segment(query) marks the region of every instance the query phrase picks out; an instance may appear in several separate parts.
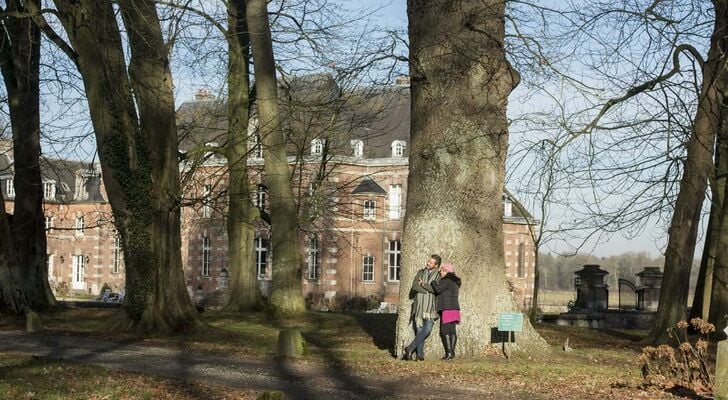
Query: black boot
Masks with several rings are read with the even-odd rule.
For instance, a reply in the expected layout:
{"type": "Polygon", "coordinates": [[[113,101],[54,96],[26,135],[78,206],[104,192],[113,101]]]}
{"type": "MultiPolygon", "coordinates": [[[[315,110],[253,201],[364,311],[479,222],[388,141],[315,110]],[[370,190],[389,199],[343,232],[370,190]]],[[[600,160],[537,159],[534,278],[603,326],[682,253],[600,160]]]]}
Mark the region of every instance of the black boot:
{"type": "Polygon", "coordinates": [[[445,356],[441,359],[444,360],[450,360],[453,358],[452,347],[452,337],[450,334],[446,334],[443,338],[445,350],[445,356]]]}
{"type": "Polygon", "coordinates": [[[453,332],[450,336],[450,358],[451,360],[455,358],[455,351],[457,340],[457,334],[453,332]]]}
{"type": "Polygon", "coordinates": [[[410,350],[409,347],[405,346],[402,351],[402,360],[403,360],[407,361],[412,360],[412,354],[414,351],[415,350],[410,350]]]}
{"type": "Polygon", "coordinates": [[[449,348],[449,335],[440,335],[442,341],[444,352],[444,356],[440,359],[443,360],[447,360],[449,356],[450,353],[449,348]]]}

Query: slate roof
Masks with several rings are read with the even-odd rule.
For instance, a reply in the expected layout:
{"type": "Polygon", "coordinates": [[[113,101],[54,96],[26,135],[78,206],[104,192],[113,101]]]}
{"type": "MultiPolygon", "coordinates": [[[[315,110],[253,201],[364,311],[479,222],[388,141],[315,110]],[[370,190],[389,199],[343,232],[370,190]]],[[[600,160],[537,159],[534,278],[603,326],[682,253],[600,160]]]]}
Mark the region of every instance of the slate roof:
{"type": "MultiPolygon", "coordinates": [[[[363,158],[391,158],[392,144],[396,139],[405,142],[404,157],[408,157],[410,101],[409,88],[400,86],[360,88],[349,92],[341,91],[330,75],[314,75],[295,78],[282,84],[279,93],[283,124],[289,144],[289,155],[309,155],[311,141],[318,138],[326,140],[329,154],[348,156],[353,154],[351,139],[363,140],[364,148],[363,158]]],[[[191,148],[213,142],[221,146],[226,143],[227,113],[225,102],[221,100],[206,99],[186,102],[177,109],[177,120],[180,142],[180,150],[187,151],[191,148]]]]}
{"type": "MultiPolygon", "coordinates": [[[[54,201],[67,203],[74,202],[102,202],[106,201],[101,191],[101,177],[99,169],[88,163],[73,160],[69,160],[48,158],[41,158],[41,173],[44,181],[54,181],[56,190],[54,201]],[[87,176],[83,189],[87,195],[83,196],[76,196],[75,191],[77,174],[82,174],[85,172],[87,176]]],[[[9,153],[0,154],[0,188],[5,199],[9,201],[5,180],[14,175],[14,169],[9,157],[9,153]]]]}
{"type": "Polygon", "coordinates": [[[352,194],[386,194],[386,191],[375,181],[368,177],[364,177],[360,182],[352,191],[352,194]]]}

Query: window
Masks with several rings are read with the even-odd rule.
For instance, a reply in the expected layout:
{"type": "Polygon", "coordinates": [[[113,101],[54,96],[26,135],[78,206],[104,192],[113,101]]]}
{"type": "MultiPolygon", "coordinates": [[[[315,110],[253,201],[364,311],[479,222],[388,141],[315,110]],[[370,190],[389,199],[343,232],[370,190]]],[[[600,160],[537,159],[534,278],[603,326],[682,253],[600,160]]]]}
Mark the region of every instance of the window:
{"type": "Polygon", "coordinates": [[[72,285],[73,289],[85,289],[85,269],[86,259],[84,255],[73,255],[73,269],[72,273],[73,275],[73,280],[72,285]]]}
{"type": "Polygon", "coordinates": [[[211,251],[211,241],[209,236],[203,236],[202,251],[202,276],[209,276],[210,271],[211,251]]]}
{"type": "Polygon", "coordinates": [[[363,259],[363,266],[362,270],[363,270],[362,280],[365,282],[374,282],[374,256],[364,256],[363,259]]]}
{"type": "Polygon", "coordinates": [[[362,140],[352,140],[351,143],[353,150],[353,156],[356,157],[362,157],[363,155],[363,149],[364,145],[362,140]]]}
{"type": "Polygon", "coordinates": [[[401,242],[397,240],[389,241],[389,260],[388,281],[400,281],[401,254],[401,242]]]}
{"type": "Polygon", "coordinates": [[[364,206],[363,219],[368,220],[375,220],[376,216],[376,202],[372,200],[367,200],[364,202],[364,206]]]}
{"type": "Polygon", "coordinates": [[[210,218],[212,214],[211,198],[212,188],[212,184],[205,184],[203,190],[203,197],[202,218],[210,218]]]}
{"type": "Polygon", "coordinates": [[[393,142],[391,146],[392,148],[392,157],[395,158],[399,158],[404,156],[405,143],[406,142],[397,140],[393,142]]]}
{"type": "Polygon", "coordinates": [[[45,216],[45,227],[46,233],[51,233],[53,228],[53,217],[51,216],[45,216]]]}
{"type": "Polygon", "coordinates": [[[75,231],[76,235],[82,235],[84,234],[85,224],[85,220],[84,216],[78,216],[77,218],[76,216],[75,227],[75,231]]]}
{"type": "Polygon", "coordinates": [[[113,254],[112,273],[116,274],[120,272],[121,256],[121,240],[120,236],[117,231],[114,236],[113,249],[113,254]]]}
{"type": "Polygon", "coordinates": [[[255,239],[256,268],[258,279],[264,279],[266,275],[267,269],[267,264],[268,244],[269,246],[268,240],[260,237],[255,239]]]}
{"type": "Polygon", "coordinates": [[[253,158],[258,159],[262,159],[263,157],[263,150],[260,133],[256,132],[254,136],[253,158]]]}
{"type": "Polygon", "coordinates": [[[391,185],[389,191],[389,219],[399,219],[401,216],[401,192],[402,190],[401,185],[391,185]]]}
{"type": "Polygon", "coordinates": [[[54,280],[54,271],[53,254],[47,254],[47,263],[48,277],[51,282],[55,281],[54,280]]]}
{"type": "Polygon", "coordinates": [[[511,200],[507,197],[503,195],[503,217],[512,217],[513,215],[512,208],[512,204],[511,200]]]}
{"type": "Polygon", "coordinates": [[[262,210],[265,209],[266,203],[267,194],[267,190],[265,186],[260,184],[256,186],[256,190],[254,200],[254,206],[262,210]]]}
{"type": "Polygon", "coordinates": [[[518,246],[517,263],[517,276],[522,279],[525,275],[525,244],[521,242],[518,246]]]}
{"type": "Polygon", "coordinates": [[[318,273],[320,261],[319,260],[319,242],[317,237],[315,235],[309,239],[308,256],[308,279],[314,280],[318,279],[318,273]]]}
{"type": "Polygon", "coordinates": [[[55,199],[56,191],[56,186],[54,181],[47,181],[43,183],[44,191],[44,199],[47,200],[53,200],[55,199]]]}
{"type": "Polygon", "coordinates": [[[315,139],[311,141],[311,155],[321,155],[323,152],[324,145],[324,141],[321,139],[315,139]]]}
{"type": "Polygon", "coordinates": [[[14,180],[11,176],[10,178],[6,179],[5,182],[6,193],[8,198],[13,198],[15,197],[15,193],[14,180]]]}

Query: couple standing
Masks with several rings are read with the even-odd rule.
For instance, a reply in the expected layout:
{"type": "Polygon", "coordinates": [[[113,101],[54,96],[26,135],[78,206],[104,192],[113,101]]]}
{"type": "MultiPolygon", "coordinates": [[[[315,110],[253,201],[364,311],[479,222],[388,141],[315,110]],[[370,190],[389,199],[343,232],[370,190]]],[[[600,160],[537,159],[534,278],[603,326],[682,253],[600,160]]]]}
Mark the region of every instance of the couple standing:
{"type": "Polygon", "coordinates": [[[455,348],[457,340],[456,324],[460,322],[459,291],[461,279],[455,275],[453,263],[446,263],[441,266],[441,257],[434,253],[428,260],[425,267],[418,272],[413,281],[411,291],[415,293],[412,314],[412,321],[416,335],[413,341],[403,349],[403,360],[424,360],[424,343],[432,330],[435,320],[440,319],[440,334],[445,354],[442,360],[452,360],[455,356],[455,348]]]}

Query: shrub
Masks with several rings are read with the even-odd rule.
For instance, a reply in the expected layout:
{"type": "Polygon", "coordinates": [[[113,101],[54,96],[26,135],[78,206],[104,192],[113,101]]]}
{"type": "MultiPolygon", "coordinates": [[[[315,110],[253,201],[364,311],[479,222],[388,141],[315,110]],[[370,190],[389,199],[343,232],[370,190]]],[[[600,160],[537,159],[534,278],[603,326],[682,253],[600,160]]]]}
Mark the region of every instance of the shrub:
{"type": "Polygon", "coordinates": [[[649,346],[644,348],[638,360],[641,366],[644,379],[646,384],[667,388],[682,386],[693,390],[697,393],[711,393],[714,383],[714,378],[710,371],[708,360],[709,334],[715,331],[715,326],[699,318],[693,318],[690,323],[700,335],[693,344],[687,334],[688,323],[684,321],[679,321],[675,328],[670,328],[670,336],[676,341],[677,347],[673,347],[669,345],[661,345],[657,347],[649,346]]]}

